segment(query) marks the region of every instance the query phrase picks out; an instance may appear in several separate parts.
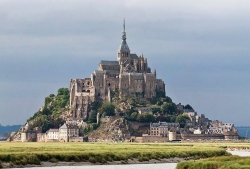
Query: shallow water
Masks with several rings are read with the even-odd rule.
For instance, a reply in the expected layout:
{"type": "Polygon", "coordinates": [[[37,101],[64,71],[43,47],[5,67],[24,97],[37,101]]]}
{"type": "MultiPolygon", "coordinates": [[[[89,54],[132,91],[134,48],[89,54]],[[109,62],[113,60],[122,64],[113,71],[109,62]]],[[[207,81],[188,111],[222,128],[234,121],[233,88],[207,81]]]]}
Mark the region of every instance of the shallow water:
{"type": "Polygon", "coordinates": [[[250,152],[246,151],[227,151],[233,155],[236,155],[244,157],[248,157],[249,156],[250,158],[250,152]]]}
{"type": "Polygon", "coordinates": [[[31,169],[47,169],[52,168],[59,169],[153,169],[151,168],[160,169],[175,169],[175,168],[177,164],[175,163],[159,163],[157,164],[136,164],[118,165],[97,165],[79,166],[66,166],[48,167],[34,167],[31,169]]]}

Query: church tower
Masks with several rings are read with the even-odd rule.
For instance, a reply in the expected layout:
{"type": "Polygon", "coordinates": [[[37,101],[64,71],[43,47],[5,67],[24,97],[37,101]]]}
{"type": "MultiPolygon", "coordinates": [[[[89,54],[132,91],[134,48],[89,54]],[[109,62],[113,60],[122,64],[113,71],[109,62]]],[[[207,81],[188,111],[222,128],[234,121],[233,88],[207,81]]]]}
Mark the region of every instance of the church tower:
{"type": "Polygon", "coordinates": [[[120,47],[119,46],[117,57],[119,64],[125,64],[125,63],[130,61],[130,50],[126,41],[126,37],[125,24],[125,19],[124,17],[123,24],[122,40],[120,47]]]}

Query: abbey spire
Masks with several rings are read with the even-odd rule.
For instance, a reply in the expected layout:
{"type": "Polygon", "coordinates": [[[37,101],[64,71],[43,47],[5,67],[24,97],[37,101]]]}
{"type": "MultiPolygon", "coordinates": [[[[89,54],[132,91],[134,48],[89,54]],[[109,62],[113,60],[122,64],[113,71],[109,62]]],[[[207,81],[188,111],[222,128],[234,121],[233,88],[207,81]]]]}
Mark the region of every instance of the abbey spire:
{"type": "Polygon", "coordinates": [[[122,36],[122,40],[126,41],[126,37],[125,24],[125,19],[124,17],[123,24],[123,29],[122,36]]]}
{"type": "Polygon", "coordinates": [[[120,62],[124,63],[124,61],[130,58],[130,50],[126,41],[126,37],[125,24],[125,17],[123,20],[123,26],[122,37],[122,41],[120,46],[119,46],[117,58],[118,58],[119,63],[122,63],[120,62]]]}

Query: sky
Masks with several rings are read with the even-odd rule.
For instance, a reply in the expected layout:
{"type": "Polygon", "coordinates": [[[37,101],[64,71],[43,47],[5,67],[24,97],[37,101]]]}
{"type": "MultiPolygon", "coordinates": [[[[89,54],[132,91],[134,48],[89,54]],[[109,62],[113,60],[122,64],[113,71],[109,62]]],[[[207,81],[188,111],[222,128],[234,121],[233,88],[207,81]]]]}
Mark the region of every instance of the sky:
{"type": "Polygon", "coordinates": [[[172,98],[175,103],[190,104],[198,114],[205,114],[209,119],[232,123],[238,126],[250,126],[250,114],[248,106],[250,105],[250,11],[250,0],[150,0],[146,1],[142,0],[107,0],[103,1],[93,0],[0,0],[0,7],[0,124],[5,125],[23,124],[43,105],[45,97],[52,93],[56,94],[58,89],[62,87],[69,87],[70,78],[87,78],[96,69],[100,60],[116,60],[117,51],[121,42],[123,18],[125,15],[126,23],[127,42],[132,53],[139,55],[143,54],[147,59],[150,67],[157,70],[157,76],[165,81],[166,87],[166,95],[172,98]]]}

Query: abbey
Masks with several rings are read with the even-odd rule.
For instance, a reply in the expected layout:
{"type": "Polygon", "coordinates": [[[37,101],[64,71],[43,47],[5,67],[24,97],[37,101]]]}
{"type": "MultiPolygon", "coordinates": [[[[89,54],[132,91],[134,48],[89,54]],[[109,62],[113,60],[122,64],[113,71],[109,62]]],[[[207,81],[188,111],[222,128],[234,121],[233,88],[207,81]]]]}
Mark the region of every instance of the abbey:
{"type": "Polygon", "coordinates": [[[156,74],[156,70],[152,71],[148,65],[148,61],[143,55],[139,56],[135,54],[130,53],[130,49],[126,41],[125,21],[124,19],[122,37],[122,41],[117,52],[117,61],[113,61],[101,60],[98,66],[98,70],[96,70],[92,73],[90,78],[80,79],[71,79],[70,84],[70,110],[73,116],[72,119],[84,119],[88,118],[88,114],[90,107],[91,102],[98,100],[105,101],[111,101],[111,93],[115,91],[119,92],[119,97],[126,96],[130,96],[136,98],[152,98],[158,96],[165,96],[165,84],[163,80],[157,79],[156,74]]]}

